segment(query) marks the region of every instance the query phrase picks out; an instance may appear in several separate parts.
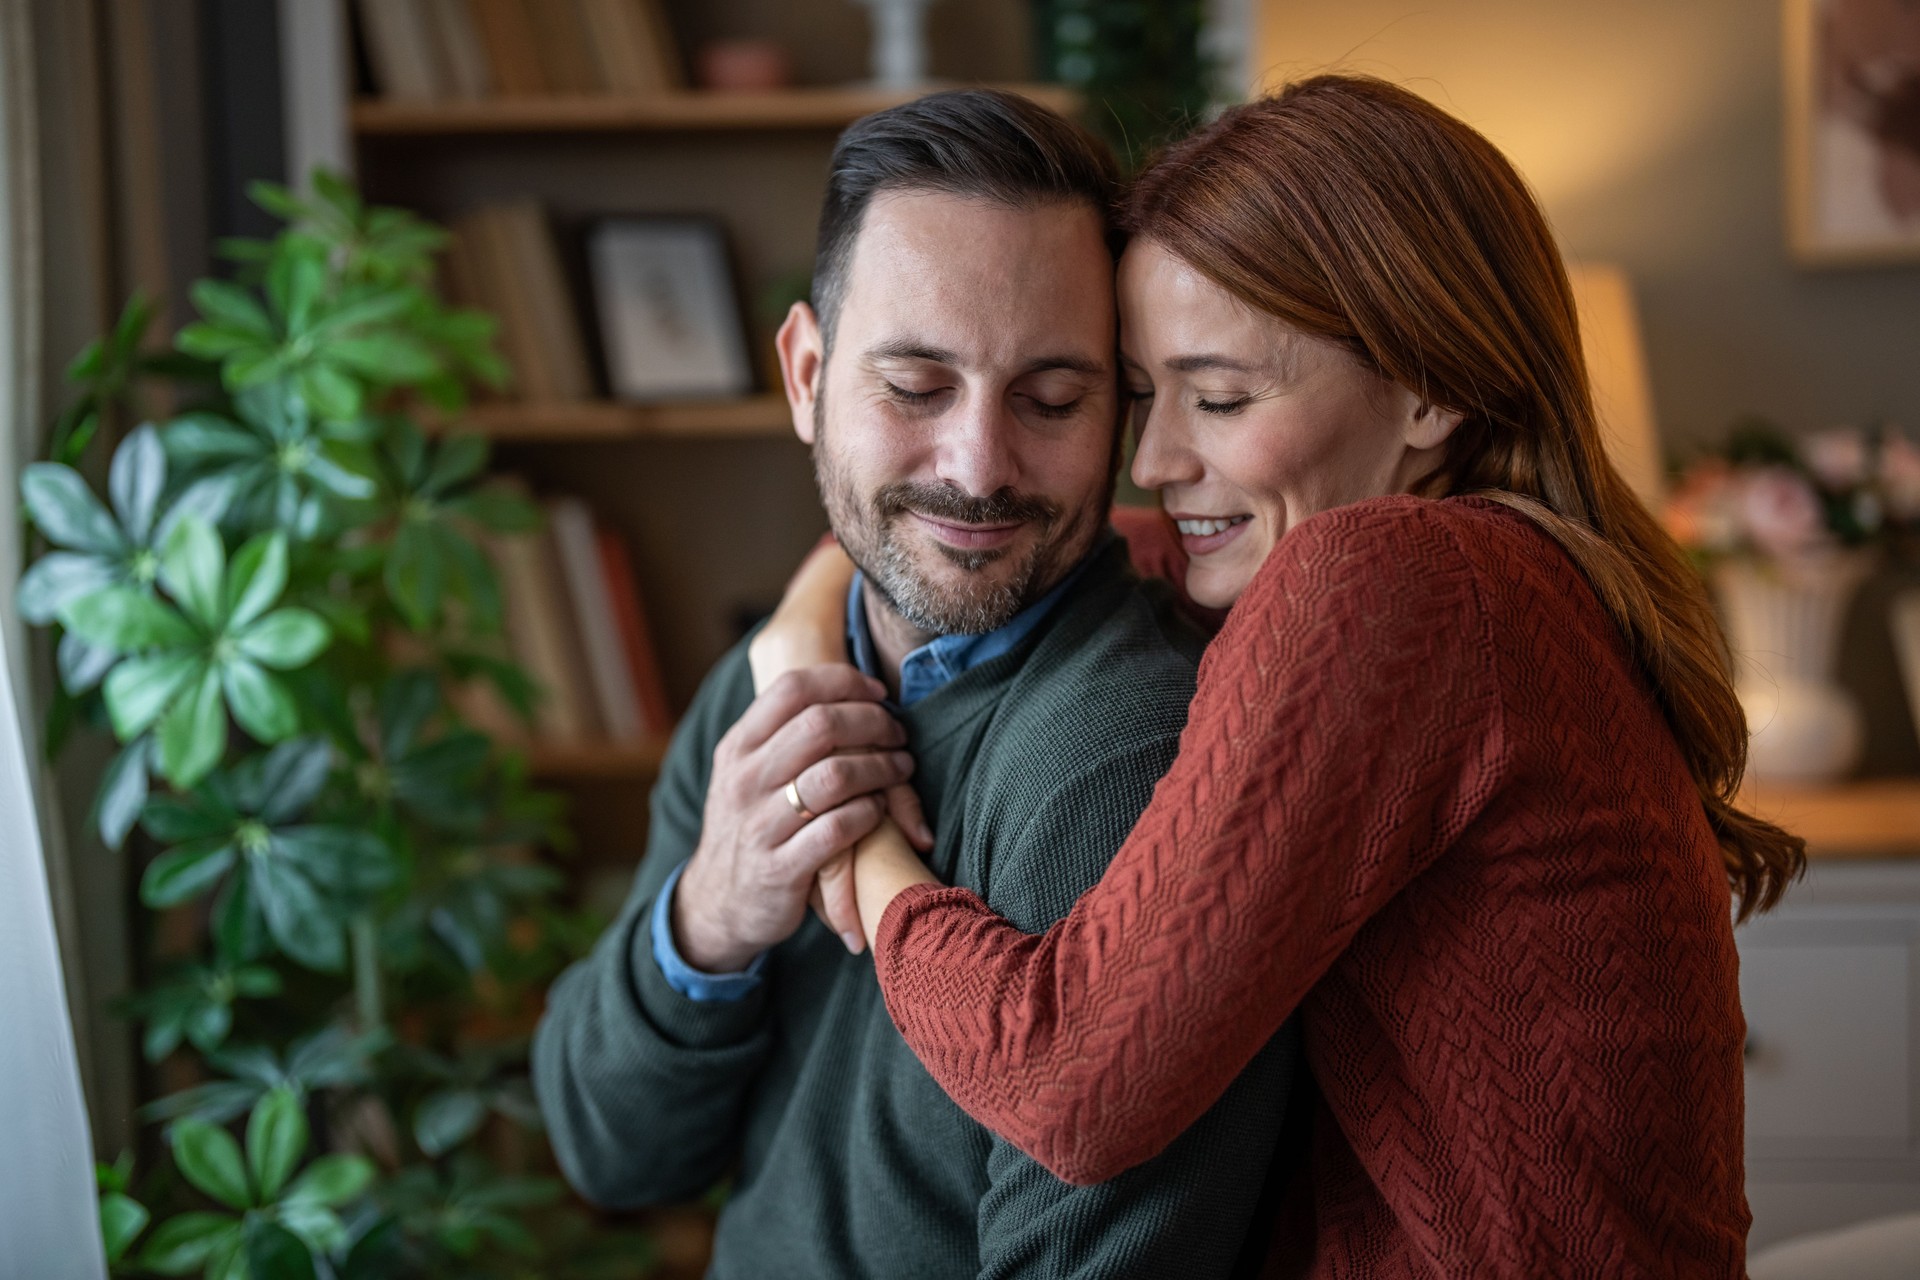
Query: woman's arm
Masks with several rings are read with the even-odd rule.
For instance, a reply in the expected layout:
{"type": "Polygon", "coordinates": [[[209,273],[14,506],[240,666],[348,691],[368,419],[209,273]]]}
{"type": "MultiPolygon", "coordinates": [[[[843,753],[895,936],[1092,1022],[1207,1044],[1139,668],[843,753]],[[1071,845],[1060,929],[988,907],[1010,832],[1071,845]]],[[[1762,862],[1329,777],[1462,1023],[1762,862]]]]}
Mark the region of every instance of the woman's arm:
{"type": "MultiPolygon", "coordinates": [[[[823,920],[857,952],[853,939],[870,943],[885,904],[902,888],[915,883],[938,883],[903,833],[902,824],[914,830],[927,848],[932,840],[911,787],[904,784],[888,797],[892,816],[861,844],[824,865],[818,874],[812,904],[823,920]]],[[[838,544],[828,541],[814,549],[793,579],[772,618],[749,645],[749,660],[757,689],[763,689],[787,671],[810,665],[848,662],[845,640],[847,598],[856,568],[838,544]]]]}
{"type": "Polygon", "coordinates": [[[936,1080],[969,1113],[1070,1182],[1102,1181],[1156,1154],[1204,1112],[1299,1004],[1367,920],[1429,864],[1480,810],[1505,764],[1491,648],[1471,569],[1435,505],[1395,499],[1327,514],[1299,527],[1275,549],[1207,655],[1179,758],[1101,880],[1060,924],[1040,937],[1018,932],[966,889],[911,887],[890,902],[873,942],[878,971],[893,1020],[936,1080]]]}

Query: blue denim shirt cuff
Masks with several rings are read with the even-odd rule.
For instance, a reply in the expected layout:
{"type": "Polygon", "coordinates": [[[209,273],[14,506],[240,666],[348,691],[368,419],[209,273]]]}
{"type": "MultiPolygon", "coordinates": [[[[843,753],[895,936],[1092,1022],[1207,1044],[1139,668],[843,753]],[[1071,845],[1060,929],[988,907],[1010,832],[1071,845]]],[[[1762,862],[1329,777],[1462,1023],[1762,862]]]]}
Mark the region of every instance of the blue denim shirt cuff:
{"type": "Polygon", "coordinates": [[[760,984],[768,953],[758,954],[744,971],[714,975],[692,968],[678,953],[672,936],[671,911],[673,895],[687,863],[682,863],[667,878],[655,900],[651,918],[652,953],[669,985],[683,996],[696,1001],[731,1001],[743,998],[760,984]]]}

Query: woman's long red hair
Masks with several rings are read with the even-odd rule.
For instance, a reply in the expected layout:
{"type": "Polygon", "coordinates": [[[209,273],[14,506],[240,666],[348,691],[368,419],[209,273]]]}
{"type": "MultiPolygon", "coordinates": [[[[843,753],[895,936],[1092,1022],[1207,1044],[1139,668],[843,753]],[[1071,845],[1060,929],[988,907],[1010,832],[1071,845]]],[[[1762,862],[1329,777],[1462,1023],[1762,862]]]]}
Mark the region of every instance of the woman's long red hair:
{"type": "Polygon", "coordinates": [[[1733,689],[1725,643],[1700,577],[1608,460],[1601,443],[1568,279],[1547,222],[1519,173],[1481,134],[1407,90],[1373,78],[1329,74],[1297,83],[1277,95],[1234,108],[1157,159],[1134,185],[1125,218],[1129,233],[1162,245],[1249,305],[1303,332],[1340,344],[1367,368],[1462,416],[1444,462],[1425,490],[1432,496],[1478,493],[1522,511],[1559,542],[1585,574],[1625,637],[1684,754],[1745,915],[1770,908],[1805,867],[1804,841],[1735,807],[1748,751],[1745,721],[1733,689]]]}

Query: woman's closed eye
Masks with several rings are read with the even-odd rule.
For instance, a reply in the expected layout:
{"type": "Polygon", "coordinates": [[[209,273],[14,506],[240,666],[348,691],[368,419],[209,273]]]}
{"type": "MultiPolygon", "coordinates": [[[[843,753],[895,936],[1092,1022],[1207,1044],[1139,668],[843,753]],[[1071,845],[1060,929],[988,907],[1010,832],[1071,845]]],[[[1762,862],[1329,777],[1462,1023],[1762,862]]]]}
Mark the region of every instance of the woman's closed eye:
{"type": "Polygon", "coordinates": [[[1195,397],[1194,408],[1200,412],[1218,415],[1232,415],[1245,408],[1252,398],[1246,395],[1216,399],[1210,399],[1203,395],[1195,397]]]}

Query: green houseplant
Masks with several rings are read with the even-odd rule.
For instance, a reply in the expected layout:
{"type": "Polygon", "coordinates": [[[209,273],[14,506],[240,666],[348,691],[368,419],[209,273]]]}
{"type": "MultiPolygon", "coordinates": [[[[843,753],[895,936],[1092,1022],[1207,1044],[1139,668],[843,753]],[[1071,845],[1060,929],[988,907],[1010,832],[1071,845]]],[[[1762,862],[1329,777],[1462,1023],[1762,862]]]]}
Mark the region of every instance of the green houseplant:
{"type": "Polygon", "coordinates": [[[444,306],[431,284],[442,232],[405,211],[365,206],[343,181],[319,174],[310,199],[262,183],[254,198],[287,224],[273,240],[225,243],[237,278],[199,281],[191,293],[200,315],[164,353],[142,350],[150,310],[138,301],[69,370],[79,392],[21,485],[25,508],[46,546],[22,578],[17,603],[29,623],[58,629],[59,687],[47,730],[51,754],[78,728],[109,732],[121,746],[100,784],[93,817],[109,847],[139,844],[141,903],[185,923],[195,945],[149,963],[150,979],[129,1002],[148,1058],[190,1084],[148,1107],[157,1141],[136,1188],[130,1162],[100,1169],[103,1228],[115,1273],[271,1279],[302,1277],[630,1275],[647,1262],[645,1239],[602,1230],[565,1203],[538,1146],[516,1138],[539,1123],[526,1080],[526,1033],[535,995],[589,932],[556,905],[557,875],[526,851],[563,839],[556,800],[529,788],[522,760],[461,721],[449,693],[480,680],[528,716],[537,691],[495,644],[502,602],[479,536],[532,529],[538,510],[487,480],[484,440],[423,430],[420,413],[456,419],[470,385],[504,378],[488,316],[444,306]],[[106,460],[104,502],[81,475],[104,415],[137,425],[106,460]]]}

